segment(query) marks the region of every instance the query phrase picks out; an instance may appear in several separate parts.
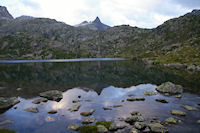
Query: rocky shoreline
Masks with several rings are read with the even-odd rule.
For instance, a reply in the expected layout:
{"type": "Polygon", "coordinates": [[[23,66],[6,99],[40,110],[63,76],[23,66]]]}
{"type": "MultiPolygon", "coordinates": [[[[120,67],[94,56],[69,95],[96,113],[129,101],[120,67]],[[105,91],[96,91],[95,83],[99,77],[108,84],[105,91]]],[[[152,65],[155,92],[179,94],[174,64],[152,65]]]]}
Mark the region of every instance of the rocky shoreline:
{"type": "MultiPolygon", "coordinates": [[[[81,120],[82,125],[76,124],[77,123],[72,124],[67,127],[69,130],[78,131],[82,133],[88,133],[92,132],[97,133],[106,133],[110,132],[123,133],[141,133],[139,132],[148,133],[168,133],[168,127],[173,125],[180,124],[185,122],[180,118],[186,116],[188,112],[187,113],[183,111],[175,109],[172,109],[169,113],[170,116],[163,121],[160,121],[158,117],[153,117],[150,121],[146,119],[141,112],[132,110],[129,116],[125,118],[121,118],[118,120],[108,121],[104,121],[96,119],[93,114],[97,110],[91,109],[80,112],[80,115],[83,116],[82,122],[81,120]]],[[[144,95],[149,96],[153,96],[159,93],[164,94],[162,95],[172,96],[177,98],[181,98],[181,94],[183,93],[183,87],[179,85],[176,85],[170,82],[165,82],[156,88],[155,91],[143,91],[144,95]]],[[[31,102],[34,104],[46,103],[49,100],[59,102],[63,97],[62,92],[57,90],[45,91],[47,92],[40,93],[40,98],[31,102]]],[[[20,102],[17,98],[0,98],[0,109],[7,109],[11,108],[18,109],[16,104],[20,102]]],[[[82,106],[79,102],[83,101],[79,95],[76,99],[72,100],[73,105],[67,110],[72,113],[78,111],[82,106]]],[[[127,102],[145,101],[145,98],[140,96],[140,97],[133,95],[129,95],[126,99],[127,102]]],[[[123,104],[120,104],[107,107],[103,107],[104,111],[108,110],[112,110],[115,108],[123,108],[123,104]]],[[[180,106],[187,111],[196,111],[199,110],[195,107],[187,105],[180,106]]],[[[41,111],[37,108],[31,107],[23,110],[32,113],[38,113],[41,111]]],[[[170,102],[165,99],[160,99],[158,98],[154,101],[166,104],[170,102]]],[[[10,124],[12,124],[12,121],[6,120],[7,121],[0,122],[0,126],[10,124]]],[[[55,110],[49,110],[48,114],[55,114],[59,112],[55,110]]],[[[54,119],[50,116],[46,117],[46,121],[54,121],[54,119]]],[[[91,100],[83,100],[86,102],[91,102],[91,100]]],[[[199,123],[199,120],[196,122],[199,123]]],[[[125,101],[121,101],[122,103],[125,101]]]]}

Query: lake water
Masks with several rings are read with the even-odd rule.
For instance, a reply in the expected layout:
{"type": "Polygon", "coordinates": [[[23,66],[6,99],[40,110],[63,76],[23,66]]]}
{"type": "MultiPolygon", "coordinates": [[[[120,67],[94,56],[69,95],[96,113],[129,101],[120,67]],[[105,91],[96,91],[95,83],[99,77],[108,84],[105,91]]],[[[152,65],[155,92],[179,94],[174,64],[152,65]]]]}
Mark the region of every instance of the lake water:
{"type": "Polygon", "coordinates": [[[3,125],[0,128],[5,128],[14,130],[18,133],[65,133],[74,132],[67,129],[69,125],[74,123],[81,124],[81,121],[84,117],[80,115],[80,112],[87,111],[91,109],[95,109],[93,116],[98,120],[118,120],[128,117],[132,111],[140,111],[148,122],[154,117],[158,117],[160,121],[164,121],[167,117],[173,117],[182,121],[183,123],[166,127],[171,132],[191,132],[198,133],[200,130],[200,124],[196,124],[200,117],[200,89],[200,73],[194,72],[189,72],[182,70],[172,69],[159,66],[149,66],[137,61],[109,58],[111,59],[91,59],[93,60],[85,59],[80,61],[76,60],[61,61],[44,61],[34,62],[20,61],[0,62],[0,97],[17,97],[21,102],[16,105],[17,109],[12,108],[0,114],[0,122],[7,120],[11,120],[13,124],[3,125]],[[159,94],[152,96],[144,96],[143,92],[146,90],[151,91],[155,91],[156,86],[168,81],[184,86],[184,92],[181,99],[170,96],[166,96],[159,94]],[[33,104],[32,101],[39,98],[39,93],[50,90],[55,90],[55,89],[63,92],[63,98],[60,102],[48,101],[47,103],[33,104]],[[77,99],[80,94],[81,96],[80,100],[81,108],[76,112],[69,112],[68,109],[73,105],[72,100],[77,99]],[[131,94],[135,96],[140,96],[145,98],[145,101],[130,102],[125,99],[131,94]],[[173,109],[181,110],[187,113],[185,117],[172,116],[169,112],[173,109]],[[198,111],[188,111],[180,107],[180,106],[185,104],[198,108],[198,111]],[[32,113],[24,111],[24,109],[30,107],[36,107],[39,109],[39,113],[32,113]],[[163,98],[168,100],[169,104],[160,103],[155,101],[156,98],[163,98]],[[103,107],[109,107],[120,104],[123,107],[115,108],[111,110],[103,110],[103,107]],[[55,114],[47,114],[51,109],[55,109],[59,112],[55,114]],[[47,120],[49,115],[53,119],[47,120]],[[21,88],[20,92],[17,88],[21,88]],[[86,100],[92,100],[89,102],[86,100]]]}

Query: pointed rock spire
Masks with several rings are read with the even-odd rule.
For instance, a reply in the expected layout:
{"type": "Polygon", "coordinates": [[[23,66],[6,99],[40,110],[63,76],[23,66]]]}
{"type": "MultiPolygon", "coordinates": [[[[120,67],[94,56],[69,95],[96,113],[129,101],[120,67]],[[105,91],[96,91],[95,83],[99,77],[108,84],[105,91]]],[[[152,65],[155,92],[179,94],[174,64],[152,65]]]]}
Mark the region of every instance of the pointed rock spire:
{"type": "Polygon", "coordinates": [[[98,16],[97,16],[95,20],[94,19],[93,23],[101,23],[101,22],[98,16]]]}

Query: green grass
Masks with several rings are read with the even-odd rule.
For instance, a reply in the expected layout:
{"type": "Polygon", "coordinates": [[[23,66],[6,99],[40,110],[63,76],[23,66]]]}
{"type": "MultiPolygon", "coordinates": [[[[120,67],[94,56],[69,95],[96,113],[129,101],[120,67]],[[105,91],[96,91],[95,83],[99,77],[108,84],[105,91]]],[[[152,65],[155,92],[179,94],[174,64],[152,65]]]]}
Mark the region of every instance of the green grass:
{"type": "Polygon", "coordinates": [[[0,129],[0,133],[17,133],[15,131],[6,129],[0,129]]]}

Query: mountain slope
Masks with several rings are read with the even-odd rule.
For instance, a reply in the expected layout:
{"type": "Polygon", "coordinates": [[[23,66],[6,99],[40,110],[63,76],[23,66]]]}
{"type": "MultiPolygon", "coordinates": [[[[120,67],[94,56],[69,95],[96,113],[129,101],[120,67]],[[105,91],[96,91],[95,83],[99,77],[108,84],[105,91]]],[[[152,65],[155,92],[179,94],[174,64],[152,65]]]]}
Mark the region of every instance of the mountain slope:
{"type": "Polygon", "coordinates": [[[75,26],[75,27],[79,27],[85,29],[95,30],[99,30],[100,31],[105,30],[109,28],[110,28],[110,26],[103,24],[100,20],[98,16],[93,22],[89,22],[85,21],[75,26]]]}
{"type": "Polygon", "coordinates": [[[3,19],[1,18],[8,19],[13,19],[12,15],[8,12],[7,8],[3,6],[0,6],[0,18],[3,19]]]}
{"type": "MultiPolygon", "coordinates": [[[[52,19],[45,18],[23,19],[12,19],[10,20],[0,19],[0,59],[42,59],[65,58],[95,57],[117,57],[140,58],[144,58],[148,60],[151,60],[156,63],[180,63],[188,65],[193,65],[200,66],[200,45],[200,19],[199,10],[194,10],[194,11],[178,18],[172,19],[167,21],[163,24],[153,29],[143,29],[126,25],[112,27],[102,31],[88,30],[90,29],[70,26],[52,19]]],[[[100,22],[97,18],[94,23],[100,22]]],[[[84,21],[83,25],[89,23],[84,21]]]]}

